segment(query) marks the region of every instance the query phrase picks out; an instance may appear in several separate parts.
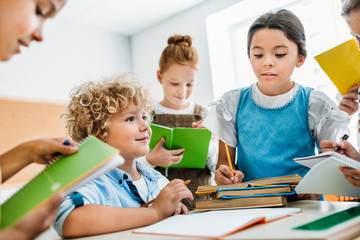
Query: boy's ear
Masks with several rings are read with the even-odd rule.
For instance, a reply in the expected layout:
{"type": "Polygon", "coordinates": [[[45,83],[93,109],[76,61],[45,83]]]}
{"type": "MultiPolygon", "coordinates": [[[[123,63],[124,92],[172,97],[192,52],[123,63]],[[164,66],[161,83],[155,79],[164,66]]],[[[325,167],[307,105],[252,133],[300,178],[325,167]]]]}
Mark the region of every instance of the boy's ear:
{"type": "Polygon", "coordinates": [[[307,58],[301,55],[299,55],[298,58],[296,66],[297,68],[301,67],[304,63],[306,59],[307,58]]]}
{"type": "Polygon", "coordinates": [[[160,84],[162,84],[162,78],[160,70],[157,70],[157,78],[160,84]]]}

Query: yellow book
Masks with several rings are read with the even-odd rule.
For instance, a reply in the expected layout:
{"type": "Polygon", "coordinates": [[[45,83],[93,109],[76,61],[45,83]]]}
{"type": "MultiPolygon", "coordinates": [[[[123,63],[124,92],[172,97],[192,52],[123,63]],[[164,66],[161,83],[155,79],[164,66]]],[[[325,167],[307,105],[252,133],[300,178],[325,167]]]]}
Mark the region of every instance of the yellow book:
{"type": "Polygon", "coordinates": [[[337,88],[342,95],[344,95],[349,92],[350,88],[355,85],[360,84],[360,70],[359,66],[360,60],[360,52],[356,43],[355,39],[351,39],[339,45],[320,54],[314,57],[316,60],[327,75],[337,88]]]}

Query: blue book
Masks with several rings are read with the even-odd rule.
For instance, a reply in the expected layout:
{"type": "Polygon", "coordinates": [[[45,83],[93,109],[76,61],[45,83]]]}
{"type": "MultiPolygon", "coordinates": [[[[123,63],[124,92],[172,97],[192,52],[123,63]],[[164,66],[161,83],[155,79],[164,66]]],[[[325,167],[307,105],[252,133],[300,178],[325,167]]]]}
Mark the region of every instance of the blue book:
{"type": "Polygon", "coordinates": [[[269,186],[252,187],[240,188],[227,188],[219,189],[214,193],[210,196],[214,199],[231,199],[240,198],[259,197],[276,196],[283,195],[283,196],[296,194],[292,186],[290,185],[271,185],[269,186]]]}

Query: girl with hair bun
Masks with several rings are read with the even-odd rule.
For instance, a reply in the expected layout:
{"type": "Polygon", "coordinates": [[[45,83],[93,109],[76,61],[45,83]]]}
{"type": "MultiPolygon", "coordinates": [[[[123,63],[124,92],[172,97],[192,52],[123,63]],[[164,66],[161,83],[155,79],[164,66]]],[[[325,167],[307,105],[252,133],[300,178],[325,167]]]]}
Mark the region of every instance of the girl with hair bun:
{"type": "MultiPolygon", "coordinates": [[[[164,96],[160,102],[157,102],[152,113],[153,123],[170,127],[184,127],[203,128],[202,123],[204,117],[206,113],[206,108],[191,101],[189,98],[192,92],[196,81],[199,61],[197,51],[192,45],[192,38],[187,35],[175,35],[168,38],[168,44],[161,54],[157,76],[158,82],[162,85],[164,96]]],[[[213,138],[210,143],[207,161],[206,168],[202,169],[178,168],[170,168],[166,169],[158,166],[169,166],[180,162],[186,149],[168,150],[162,146],[166,139],[161,139],[154,148],[145,158],[140,160],[154,167],[170,180],[177,178],[184,180],[191,179],[191,182],[187,185],[195,197],[194,193],[199,185],[211,185],[211,181],[212,177],[211,173],[215,170],[217,159],[217,139],[213,138]]],[[[195,206],[195,200],[184,199],[183,202],[191,211],[195,206]]]]}

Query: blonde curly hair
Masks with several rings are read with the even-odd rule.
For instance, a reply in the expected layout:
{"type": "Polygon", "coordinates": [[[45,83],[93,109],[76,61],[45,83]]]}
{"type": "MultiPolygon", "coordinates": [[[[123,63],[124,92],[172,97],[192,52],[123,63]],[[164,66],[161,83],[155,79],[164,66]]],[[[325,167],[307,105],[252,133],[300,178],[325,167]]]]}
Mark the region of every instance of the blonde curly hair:
{"type": "Polygon", "coordinates": [[[108,132],[107,130],[112,116],[128,107],[131,104],[139,106],[149,114],[153,107],[153,101],[148,90],[144,89],[142,85],[134,75],[129,73],[128,73],[107,77],[102,81],[97,83],[93,82],[87,82],[72,90],[70,94],[71,100],[67,108],[67,112],[63,115],[66,120],[66,127],[71,138],[78,142],[89,135],[93,135],[103,140],[106,140],[108,132]]]}

